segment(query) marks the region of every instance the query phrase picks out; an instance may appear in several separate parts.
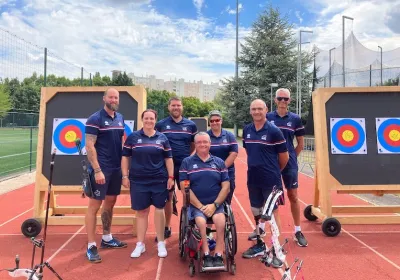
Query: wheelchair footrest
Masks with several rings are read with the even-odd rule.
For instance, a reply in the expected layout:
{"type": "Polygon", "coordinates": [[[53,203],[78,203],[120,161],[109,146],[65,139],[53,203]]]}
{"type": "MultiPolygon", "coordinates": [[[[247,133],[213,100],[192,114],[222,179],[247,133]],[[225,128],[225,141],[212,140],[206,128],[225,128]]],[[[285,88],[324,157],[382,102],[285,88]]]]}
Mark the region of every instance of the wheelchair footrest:
{"type": "Polygon", "coordinates": [[[203,267],[202,265],[201,270],[203,272],[211,272],[222,271],[226,271],[226,266],[216,267],[203,267]]]}

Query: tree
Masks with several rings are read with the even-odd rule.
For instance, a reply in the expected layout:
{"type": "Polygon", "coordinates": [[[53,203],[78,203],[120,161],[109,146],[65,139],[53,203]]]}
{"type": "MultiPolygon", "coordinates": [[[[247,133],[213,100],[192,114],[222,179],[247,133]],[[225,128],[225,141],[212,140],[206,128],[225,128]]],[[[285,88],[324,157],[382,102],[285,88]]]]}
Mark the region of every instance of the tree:
{"type": "MultiPolygon", "coordinates": [[[[245,38],[239,58],[239,62],[241,66],[241,76],[236,82],[234,78],[226,79],[223,83],[225,88],[223,91],[223,103],[228,106],[228,114],[238,125],[249,120],[249,106],[252,99],[259,98],[263,99],[269,108],[270,100],[271,83],[278,83],[279,87],[284,87],[289,88],[292,93],[292,98],[291,109],[295,108],[296,98],[295,94],[296,90],[297,66],[297,42],[294,35],[293,26],[288,21],[287,17],[282,17],[279,11],[271,6],[264,11],[252,26],[252,30],[249,36],[245,38]]],[[[302,73],[303,81],[311,81],[311,74],[306,70],[310,67],[312,60],[312,53],[302,52],[301,56],[302,64],[302,73]]],[[[303,85],[302,89],[303,103],[307,104],[309,97],[309,88],[303,85]]]]}
{"type": "Polygon", "coordinates": [[[3,118],[11,108],[11,102],[8,94],[5,90],[5,86],[2,84],[0,84],[0,118],[3,118]]]}
{"type": "Polygon", "coordinates": [[[116,78],[112,80],[112,85],[115,86],[133,86],[133,82],[131,78],[129,78],[125,71],[122,75],[121,72],[116,78]]]}

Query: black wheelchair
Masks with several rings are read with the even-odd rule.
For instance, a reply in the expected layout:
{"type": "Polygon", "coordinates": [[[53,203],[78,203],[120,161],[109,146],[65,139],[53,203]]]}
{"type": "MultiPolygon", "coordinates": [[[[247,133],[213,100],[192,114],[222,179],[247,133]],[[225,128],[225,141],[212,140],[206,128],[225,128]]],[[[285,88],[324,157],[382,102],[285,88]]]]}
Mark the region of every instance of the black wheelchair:
{"type": "MultiPolygon", "coordinates": [[[[188,212],[190,203],[190,187],[186,187],[185,190],[186,203],[182,207],[180,214],[179,239],[179,254],[181,259],[185,261],[189,257],[190,260],[189,265],[189,273],[192,278],[196,272],[195,260],[197,263],[198,271],[201,273],[224,272],[229,272],[234,276],[236,272],[235,256],[237,252],[237,235],[235,222],[233,213],[230,205],[226,203],[223,204],[226,221],[224,234],[225,252],[224,256],[225,262],[224,268],[203,267],[202,262],[202,257],[201,248],[202,240],[199,232],[196,228],[195,219],[189,220],[188,212]]],[[[207,221],[208,226],[209,225],[214,223],[210,217],[207,221]]],[[[216,230],[207,230],[207,235],[210,232],[216,232],[216,230]]]]}

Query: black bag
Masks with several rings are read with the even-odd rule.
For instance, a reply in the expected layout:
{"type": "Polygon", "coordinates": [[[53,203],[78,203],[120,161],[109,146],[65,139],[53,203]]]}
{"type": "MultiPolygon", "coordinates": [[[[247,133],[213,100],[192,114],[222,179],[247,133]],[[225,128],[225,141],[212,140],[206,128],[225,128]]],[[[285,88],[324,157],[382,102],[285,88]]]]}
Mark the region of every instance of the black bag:
{"type": "MultiPolygon", "coordinates": [[[[95,182],[94,175],[94,171],[89,172],[87,163],[86,162],[84,158],[81,162],[83,170],[82,190],[82,197],[86,196],[90,198],[94,198],[92,183],[95,182]]],[[[80,139],[76,139],[75,142],[77,148],[80,156],[82,156],[81,143],[80,139]]]]}

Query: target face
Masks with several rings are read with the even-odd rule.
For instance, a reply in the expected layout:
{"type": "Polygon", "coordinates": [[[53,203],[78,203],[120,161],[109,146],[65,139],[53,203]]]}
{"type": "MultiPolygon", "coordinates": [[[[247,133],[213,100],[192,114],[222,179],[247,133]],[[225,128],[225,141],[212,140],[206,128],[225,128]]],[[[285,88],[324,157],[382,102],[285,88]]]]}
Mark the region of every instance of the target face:
{"type": "Polygon", "coordinates": [[[377,143],[378,153],[383,154],[400,153],[400,118],[376,118],[376,125],[377,143]]]}
{"type": "Polygon", "coordinates": [[[85,125],[86,119],[69,119],[55,118],[53,121],[53,129],[52,150],[56,149],[57,150],[56,154],[65,155],[74,155],[79,153],[74,140],[80,139],[81,141],[82,154],[86,154],[85,145],[85,125]]]}
{"type": "Polygon", "coordinates": [[[367,154],[366,138],[365,127],[365,118],[330,118],[331,136],[331,150],[332,154],[367,154]]]}
{"type": "Polygon", "coordinates": [[[134,121],[125,121],[124,128],[124,136],[123,141],[125,142],[127,138],[133,131],[134,121]]]}

